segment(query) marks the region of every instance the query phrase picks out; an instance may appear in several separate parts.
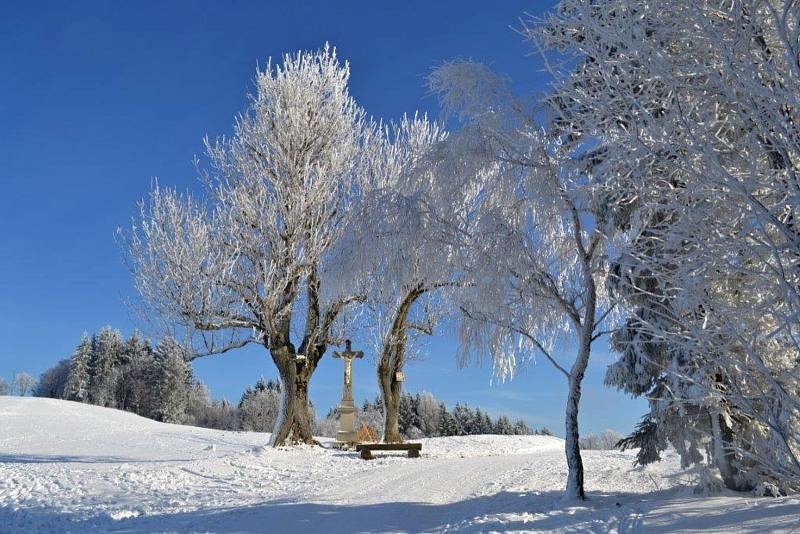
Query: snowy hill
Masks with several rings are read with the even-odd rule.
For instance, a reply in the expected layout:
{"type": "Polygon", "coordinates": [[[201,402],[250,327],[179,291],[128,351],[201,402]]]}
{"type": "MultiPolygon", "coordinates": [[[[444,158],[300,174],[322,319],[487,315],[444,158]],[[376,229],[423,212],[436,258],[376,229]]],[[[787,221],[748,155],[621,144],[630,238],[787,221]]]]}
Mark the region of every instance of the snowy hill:
{"type": "Polygon", "coordinates": [[[561,439],[539,436],[476,436],[423,439],[423,458],[413,459],[385,453],[369,463],[350,453],[316,447],[265,449],[268,434],[227,432],[158,423],[123,412],[59,400],[0,397],[0,532],[404,532],[433,531],[688,532],[708,528],[720,532],[800,532],[800,498],[758,499],[728,494],[711,498],[696,498],[686,486],[692,477],[680,473],[676,456],[648,469],[631,468],[633,454],[610,451],[586,451],[587,488],[592,498],[579,506],[560,501],[566,472],[561,439]]]}

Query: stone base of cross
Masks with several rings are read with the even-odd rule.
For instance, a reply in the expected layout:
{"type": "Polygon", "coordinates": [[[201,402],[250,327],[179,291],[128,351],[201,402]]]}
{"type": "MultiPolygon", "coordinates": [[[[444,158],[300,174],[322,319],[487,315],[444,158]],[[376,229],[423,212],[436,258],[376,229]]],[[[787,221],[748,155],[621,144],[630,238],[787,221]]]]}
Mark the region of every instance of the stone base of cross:
{"type": "Polygon", "coordinates": [[[343,396],[339,408],[339,430],[337,433],[337,445],[349,445],[357,443],[357,435],[354,427],[355,407],[352,395],[352,362],[354,358],[363,358],[363,351],[351,351],[351,341],[346,339],[346,344],[345,351],[337,351],[333,353],[334,358],[342,358],[345,362],[343,396]]]}

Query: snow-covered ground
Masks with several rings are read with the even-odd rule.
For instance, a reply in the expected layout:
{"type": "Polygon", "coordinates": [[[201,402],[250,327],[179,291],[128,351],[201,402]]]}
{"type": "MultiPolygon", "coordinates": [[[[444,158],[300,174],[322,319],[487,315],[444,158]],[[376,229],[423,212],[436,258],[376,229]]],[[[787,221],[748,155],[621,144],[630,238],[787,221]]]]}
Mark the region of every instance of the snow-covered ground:
{"type": "Polygon", "coordinates": [[[561,439],[537,436],[478,436],[426,439],[419,460],[386,453],[367,463],[352,453],[317,447],[266,449],[267,434],[230,432],[163,424],[118,411],[59,400],[0,397],[0,533],[66,532],[449,532],[531,531],[584,532],[800,532],[800,498],[759,499],[728,494],[707,498],[691,495],[691,477],[680,472],[676,456],[648,469],[632,469],[632,454],[609,451],[586,451],[584,455],[590,499],[579,505],[561,500],[566,471],[561,439]]]}

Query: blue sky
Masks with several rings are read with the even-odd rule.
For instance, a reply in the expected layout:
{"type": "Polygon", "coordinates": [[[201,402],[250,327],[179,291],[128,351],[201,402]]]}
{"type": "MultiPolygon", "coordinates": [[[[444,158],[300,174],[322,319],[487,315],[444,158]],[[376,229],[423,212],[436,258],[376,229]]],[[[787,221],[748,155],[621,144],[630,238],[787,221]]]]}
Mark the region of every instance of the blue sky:
{"type": "MultiPolygon", "coordinates": [[[[8,379],[17,371],[40,372],[71,352],[82,334],[110,323],[128,334],[139,322],[124,303],[134,292],[113,236],[117,226],[126,226],[153,178],[182,189],[198,187],[191,157],[202,152],[202,137],[229,133],[234,115],[245,107],[257,64],[288,51],[318,47],[328,40],[352,66],[351,91],[373,116],[391,120],[418,110],[437,116],[437,102],[426,94],[424,80],[431,67],[453,58],[474,58],[511,77],[520,91],[545,91],[548,79],[534,53],[512,29],[524,12],[538,14],[551,3],[509,0],[498,2],[445,1],[369,2],[286,2],[53,2],[8,4],[0,21],[0,214],[0,373],[8,379]]],[[[428,390],[451,405],[459,400],[562,432],[565,382],[545,361],[530,364],[514,381],[492,385],[489,366],[457,369],[454,340],[446,334],[426,343],[424,359],[407,367],[407,388],[411,391],[428,390]]],[[[630,430],[646,405],[602,386],[602,376],[610,358],[601,342],[585,378],[582,424],[585,431],[630,430]]],[[[275,376],[265,350],[253,347],[195,363],[196,374],[211,387],[213,396],[234,399],[260,375],[275,376]]],[[[336,403],[341,391],[341,362],[325,357],[311,384],[311,396],[321,413],[336,403]]],[[[366,361],[355,364],[355,394],[360,398],[377,395],[373,372],[366,361]]]]}

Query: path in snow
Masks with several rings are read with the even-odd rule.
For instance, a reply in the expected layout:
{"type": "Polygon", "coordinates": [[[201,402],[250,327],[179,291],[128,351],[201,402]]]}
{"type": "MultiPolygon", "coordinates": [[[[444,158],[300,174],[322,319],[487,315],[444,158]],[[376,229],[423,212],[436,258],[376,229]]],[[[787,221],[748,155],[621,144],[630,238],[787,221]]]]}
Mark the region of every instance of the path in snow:
{"type": "Polygon", "coordinates": [[[0,532],[348,532],[423,531],[690,532],[709,527],[719,532],[800,532],[800,499],[757,499],[730,495],[701,499],[679,486],[691,480],[680,473],[675,455],[648,469],[632,469],[632,452],[586,451],[584,456],[590,500],[578,505],[560,500],[566,473],[562,440],[539,436],[469,436],[423,440],[423,458],[410,459],[394,454],[382,454],[368,463],[351,453],[314,447],[266,449],[267,434],[219,431],[158,423],[119,411],[57,400],[0,397],[0,532]]]}

